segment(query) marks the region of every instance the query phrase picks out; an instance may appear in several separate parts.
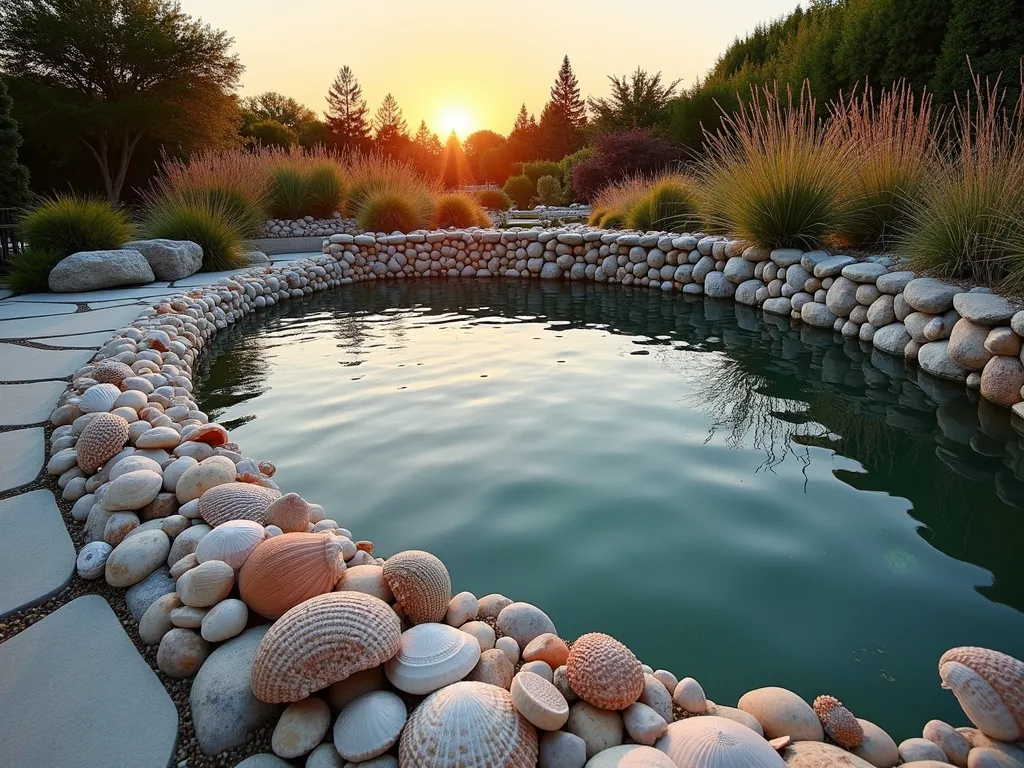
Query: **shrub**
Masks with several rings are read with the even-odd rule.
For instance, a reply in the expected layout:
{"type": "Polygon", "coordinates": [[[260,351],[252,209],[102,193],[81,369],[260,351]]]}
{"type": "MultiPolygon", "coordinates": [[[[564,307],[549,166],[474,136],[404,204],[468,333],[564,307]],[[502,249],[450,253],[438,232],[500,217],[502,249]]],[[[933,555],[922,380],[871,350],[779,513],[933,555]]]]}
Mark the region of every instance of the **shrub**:
{"type": "Polygon", "coordinates": [[[271,175],[269,212],[274,218],[291,219],[296,219],[300,218],[308,213],[310,186],[308,177],[301,169],[287,165],[276,168],[271,175]]]}
{"type": "Polygon", "coordinates": [[[503,188],[505,193],[514,201],[517,208],[524,209],[528,207],[535,191],[535,185],[526,175],[512,176],[507,180],[503,188]]]}
{"type": "Polygon", "coordinates": [[[542,176],[537,183],[537,193],[538,201],[541,205],[550,206],[555,206],[565,204],[565,196],[559,179],[554,176],[542,176]]]}
{"type": "Polygon", "coordinates": [[[60,195],[42,203],[23,218],[20,225],[20,234],[32,249],[55,253],[63,257],[79,251],[116,249],[132,238],[132,228],[125,213],[102,200],[77,198],[69,195],[60,195]]]}
{"type": "Polygon", "coordinates": [[[474,198],[466,193],[454,192],[441,195],[436,202],[434,216],[433,226],[438,229],[457,228],[464,228],[473,226],[486,227],[491,225],[490,219],[474,198]]]}
{"type": "Polygon", "coordinates": [[[264,120],[255,123],[248,128],[247,133],[258,146],[286,148],[297,143],[298,137],[293,129],[275,120],[264,120]]]}
{"type": "Polygon", "coordinates": [[[512,199],[503,190],[495,188],[488,188],[483,190],[480,190],[475,193],[477,201],[482,207],[488,210],[501,211],[507,211],[512,208],[513,203],[512,199]]]}
{"type": "Polygon", "coordinates": [[[379,193],[398,194],[414,199],[416,208],[429,219],[432,213],[433,199],[441,194],[442,188],[439,179],[425,177],[407,162],[379,154],[357,155],[347,163],[345,169],[348,186],[348,195],[344,206],[346,215],[358,218],[369,197],[379,193]]]}
{"type": "Polygon", "coordinates": [[[12,256],[8,262],[8,283],[11,289],[19,293],[32,293],[49,291],[48,276],[53,267],[64,257],[56,251],[30,247],[12,256]]]}
{"type": "Polygon", "coordinates": [[[688,178],[676,176],[664,178],[655,182],[648,193],[630,208],[625,218],[628,228],[644,231],[664,231],[685,232],[694,231],[699,225],[692,182],[688,178]]]}
{"type": "Polygon", "coordinates": [[[576,199],[583,201],[593,201],[598,191],[614,183],[630,177],[641,176],[652,176],[677,164],[681,157],[680,152],[666,140],[653,134],[650,129],[638,129],[622,132],[611,132],[600,135],[595,141],[594,154],[589,158],[576,162],[573,167],[570,185],[576,199]]]}
{"type": "Polygon", "coordinates": [[[559,162],[549,161],[537,161],[523,164],[523,169],[522,173],[527,177],[535,188],[540,178],[544,176],[553,176],[557,178],[561,178],[561,168],[559,162]]]}
{"type": "Polygon", "coordinates": [[[426,227],[429,223],[429,215],[425,215],[421,203],[413,196],[394,190],[374,191],[361,201],[357,215],[360,228],[365,231],[390,233],[396,231],[405,233],[426,227]]]}
{"type": "Polygon", "coordinates": [[[844,141],[835,121],[820,124],[815,116],[815,102],[806,82],[796,103],[791,89],[787,89],[787,101],[780,100],[777,89],[751,90],[750,103],[742,102],[738,112],[723,118],[723,129],[708,138],[703,165],[707,189],[701,211],[711,226],[765,247],[820,248],[827,235],[842,224],[851,177],[851,146],[844,141]]]}
{"type": "Polygon", "coordinates": [[[308,175],[307,184],[308,199],[307,203],[308,213],[317,218],[331,218],[336,211],[341,211],[344,198],[344,184],[340,169],[336,163],[322,163],[313,168],[308,175]]]}
{"type": "Polygon", "coordinates": [[[203,248],[203,271],[220,271],[245,267],[245,262],[241,247],[242,235],[232,212],[222,205],[215,203],[202,204],[177,198],[163,198],[150,206],[143,229],[146,237],[194,241],[203,248]]]}
{"type": "Polygon", "coordinates": [[[569,202],[573,202],[578,196],[572,185],[572,175],[574,167],[581,162],[595,156],[596,152],[592,147],[584,147],[576,152],[566,156],[559,162],[560,170],[560,176],[569,202]]]}
{"type": "Polygon", "coordinates": [[[222,210],[232,221],[243,237],[257,237],[261,232],[266,216],[262,205],[253,203],[241,190],[211,185],[210,187],[185,189],[176,195],[182,201],[209,208],[222,210]]]}

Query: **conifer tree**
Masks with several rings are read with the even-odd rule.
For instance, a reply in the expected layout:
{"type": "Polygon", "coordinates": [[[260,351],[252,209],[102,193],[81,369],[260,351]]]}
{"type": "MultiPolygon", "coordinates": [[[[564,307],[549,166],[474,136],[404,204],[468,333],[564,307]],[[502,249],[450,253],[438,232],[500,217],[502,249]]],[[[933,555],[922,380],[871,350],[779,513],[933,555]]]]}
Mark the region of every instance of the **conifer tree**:
{"type": "Polygon", "coordinates": [[[362,150],[369,139],[370,128],[367,116],[367,106],[362,94],[361,86],[349,66],[345,65],[340,70],[332,84],[327,97],[329,107],[326,116],[327,123],[338,146],[343,149],[362,150]]]}
{"type": "Polygon", "coordinates": [[[574,74],[567,55],[565,56],[554,85],[551,89],[550,98],[541,115],[539,131],[540,135],[540,153],[547,159],[558,160],[582,147],[584,142],[582,129],[586,123],[586,106],[581,97],[577,79],[574,74]]]}
{"type": "Polygon", "coordinates": [[[392,94],[388,93],[382,102],[373,119],[374,138],[378,149],[388,154],[394,154],[401,150],[408,139],[407,125],[401,109],[392,94]]]}
{"type": "Polygon", "coordinates": [[[421,124],[412,140],[412,159],[418,169],[427,174],[434,175],[439,173],[439,162],[444,148],[438,136],[428,128],[425,120],[421,120],[421,124]]]}
{"type": "Polygon", "coordinates": [[[973,0],[954,0],[951,15],[939,58],[936,64],[935,79],[932,90],[942,93],[956,92],[961,95],[972,88],[972,72],[984,81],[994,82],[1002,74],[1001,85],[1009,91],[1011,98],[1019,91],[1020,85],[1022,46],[1021,41],[1024,37],[1024,17],[1019,0],[987,0],[983,4],[973,0]]]}
{"type": "Polygon", "coordinates": [[[526,104],[523,104],[517,116],[512,130],[508,138],[508,153],[510,161],[519,162],[533,161],[537,156],[537,139],[538,127],[535,117],[527,112],[526,104]]]}
{"type": "Polygon", "coordinates": [[[29,190],[28,186],[29,174],[28,169],[18,161],[18,149],[22,142],[17,123],[11,115],[12,101],[2,80],[0,80],[0,207],[21,207],[29,203],[29,190]]]}

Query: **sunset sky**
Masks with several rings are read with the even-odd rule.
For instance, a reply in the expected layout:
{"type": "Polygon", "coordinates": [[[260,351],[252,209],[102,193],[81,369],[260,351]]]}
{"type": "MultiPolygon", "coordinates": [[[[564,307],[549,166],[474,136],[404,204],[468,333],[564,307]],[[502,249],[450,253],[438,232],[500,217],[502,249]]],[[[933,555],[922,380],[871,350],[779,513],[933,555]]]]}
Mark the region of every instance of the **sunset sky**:
{"type": "Polygon", "coordinates": [[[798,0],[547,0],[512,0],[500,3],[460,0],[435,3],[410,0],[379,0],[373,3],[331,0],[180,0],[185,11],[231,34],[244,66],[243,96],[273,90],[292,96],[320,114],[326,108],[325,95],[340,65],[349,64],[359,79],[372,113],[388,91],[394,94],[413,132],[422,118],[441,135],[454,128],[462,135],[485,127],[507,134],[522,102],[538,117],[563,56],[568,53],[584,96],[607,94],[609,74],[626,74],[639,66],[688,85],[704,74],[733,39],[753,29],[756,24],[793,10],[798,0]]]}

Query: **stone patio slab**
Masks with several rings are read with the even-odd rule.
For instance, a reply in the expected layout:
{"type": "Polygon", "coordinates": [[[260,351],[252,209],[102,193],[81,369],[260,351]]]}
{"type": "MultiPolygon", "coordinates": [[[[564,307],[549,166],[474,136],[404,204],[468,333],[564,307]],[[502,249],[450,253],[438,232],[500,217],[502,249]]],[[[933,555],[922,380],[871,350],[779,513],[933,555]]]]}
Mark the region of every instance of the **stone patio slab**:
{"type": "Polygon", "coordinates": [[[175,289],[180,291],[184,287],[193,287],[210,285],[220,279],[233,276],[245,271],[245,267],[242,268],[216,272],[197,273],[189,277],[174,281],[173,285],[175,289]]]}
{"type": "Polygon", "coordinates": [[[88,595],[74,600],[0,646],[0,754],[5,768],[53,768],[69,766],[115,768],[167,768],[174,758],[178,719],[174,705],[161,683],[136,650],[107,603],[99,595],[88,595]]]}
{"type": "MultiPolygon", "coordinates": [[[[23,486],[35,480],[42,468],[45,454],[45,440],[43,427],[0,432],[0,492],[23,486]]],[[[5,583],[0,579],[0,584],[5,583]]]]}
{"type": "Polygon", "coordinates": [[[74,313],[77,308],[75,303],[33,302],[0,301],[0,320],[6,320],[12,318],[19,318],[74,313]]]}
{"type": "MultiPolygon", "coordinates": [[[[76,552],[52,493],[48,490],[38,490],[0,501],[0,591],[0,618],[12,612],[43,602],[68,584],[74,573],[76,552]]],[[[9,688],[0,682],[0,690],[5,692],[0,698],[0,712],[9,698],[9,688]]],[[[0,744],[2,744],[8,723],[6,716],[0,715],[0,744]]],[[[4,675],[4,663],[0,660],[0,680],[4,675]]],[[[0,645],[0,659],[6,645],[0,645]]],[[[0,745],[0,755],[7,751],[0,745]]]]}
{"type": "Polygon", "coordinates": [[[18,384],[0,385],[0,426],[20,426],[43,423],[49,418],[59,396],[66,386],[65,382],[55,381],[29,384],[18,384]]]}
{"type": "Polygon", "coordinates": [[[15,338],[26,339],[76,334],[105,330],[109,332],[132,321],[144,307],[139,304],[130,304],[120,306],[67,315],[0,321],[0,339],[15,338]]]}
{"type": "Polygon", "coordinates": [[[87,292],[65,293],[48,293],[22,294],[8,300],[14,302],[69,302],[73,303],[120,300],[132,300],[152,295],[160,295],[168,290],[169,283],[164,280],[139,286],[87,292]]]}
{"type": "Polygon", "coordinates": [[[92,350],[45,350],[17,345],[0,343],[0,381],[12,382],[33,381],[69,377],[93,356],[92,350]]]}
{"type": "Polygon", "coordinates": [[[111,331],[103,330],[92,333],[33,338],[33,341],[42,344],[46,344],[51,346],[84,349],[98,349],[111,337],[111,331]]]}

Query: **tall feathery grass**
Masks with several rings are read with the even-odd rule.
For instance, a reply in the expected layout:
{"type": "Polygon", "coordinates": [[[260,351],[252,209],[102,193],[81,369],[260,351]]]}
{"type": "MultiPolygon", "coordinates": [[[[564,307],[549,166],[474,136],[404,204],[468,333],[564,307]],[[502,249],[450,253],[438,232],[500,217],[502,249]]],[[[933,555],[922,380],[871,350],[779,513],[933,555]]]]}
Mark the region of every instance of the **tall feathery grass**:
{"type": "Polygon", "coordinates": [[[923,92],[918,100],[906,82],[897,82],[889,90],[883,89],[877,101],[870,88],[846,102],[841,95],[831,110],[845,144],[850,148],[853,171],[847,211],[836,232],[836,239],[844,245],[881,252],[892,249],[907,226],[911,204],[920,198],[923,187],[936,171],[938,146],[930,93],[923,92]]]}
{"type": "Polygon", "coordinates": [[[144,235],[149,238],[193,241],[199,244],[203,251],[203,271],[221,271],[245,267],[245,261],[242,249],[243,233],[239,228],[233,212],[221,203],[210,201],[199,203],[174,196],[153,200],[149,206],[143,226],[144,235]]]}
{"type": "Polygon", "coordinates": [[[686,176],[675,174],[660,177],[653,182],[648,192],[629,209],[626,218],[628,228],[644,231],[657,231],[688,232],[696,230],[700,224],[696,203],[696,183],[686,176]]]}
{"type": "Polygon", "coordinates": [[[302,218],[309,210],[309,177],[302,168],[283,164],[273,170],[270,177],[269,210],[270,215],[275,218],[291,220],[302,218]]]}
{"type": "Polygon", "coordinates": [[[437,200],[441,197],[443,190],[440,180],[425,177],[408,163],[377,154],[354,157],[346,166],[348,190],[346,214],[357,219],[362,230],[375,232],[412,231],[430,226],[435,214],[437,200]]]}
{"type": "Polygon", "coordinates": [[[464,192],[450,192],[442,195],[437,199],[435,207],[433,226],[438,229],[477,227],[491,227],[491,221],[481,206],[473,196],[464,192]]]}
{"type": "Polygon", "coordinates": [[[496,188],[486,188],[488,189],[479,190],[475,193],[476,201],[485,209],[495,211],[507,211],[511,209],[513,205],[513,201],[502,189],[496,188]]]}
{"type": "Polygon", "coordinates": [[[7,281],[10,288],[17,293],[26,293],[45,292],[49,290],[48,277],[51,271],[63,257],[59,252],[30,246],[13,255],[9,259],[7,264],[8,270],[7,281]]]}
{"type": "Polygon", "coordinates": [[[133,230],[126,214],[106,201],[69,195],[58,195],[40,203],[22,218],[19,229],[21,235],[30,248],[57,254],[62,258],[78,251],[108,250],[116,249],[132,238],[133,230]]]}
{"type": "Polygon", "coordinates": [[[606,186],[598,192],[593,201],[591,218],[595,226],[601,226],[607,229],[612,229],[626,226],[626,222],[630,211],[647,195],[652,185],[652,181],[648,178],[643,176],[631,176],[606,186]],[[594,218],[594,212],[600,212],[600,219],[594,218]]]}
{"type": "Polygon", "coordinates": [[[716,133],[706,135],[705,155],[699,163],[704,177],[701,210],[710,231],[724,231],[764,247],[821,247],[828,235],[842,224],[852,172],[852,148],[833,119],[821,122],[815,116],[816,104],[806,81],[796,98],[789,87],[783,99],[776,88],[751,89],[750,101],[741,101],[738,112],[723,115],[722,126],[716,133]]]}

